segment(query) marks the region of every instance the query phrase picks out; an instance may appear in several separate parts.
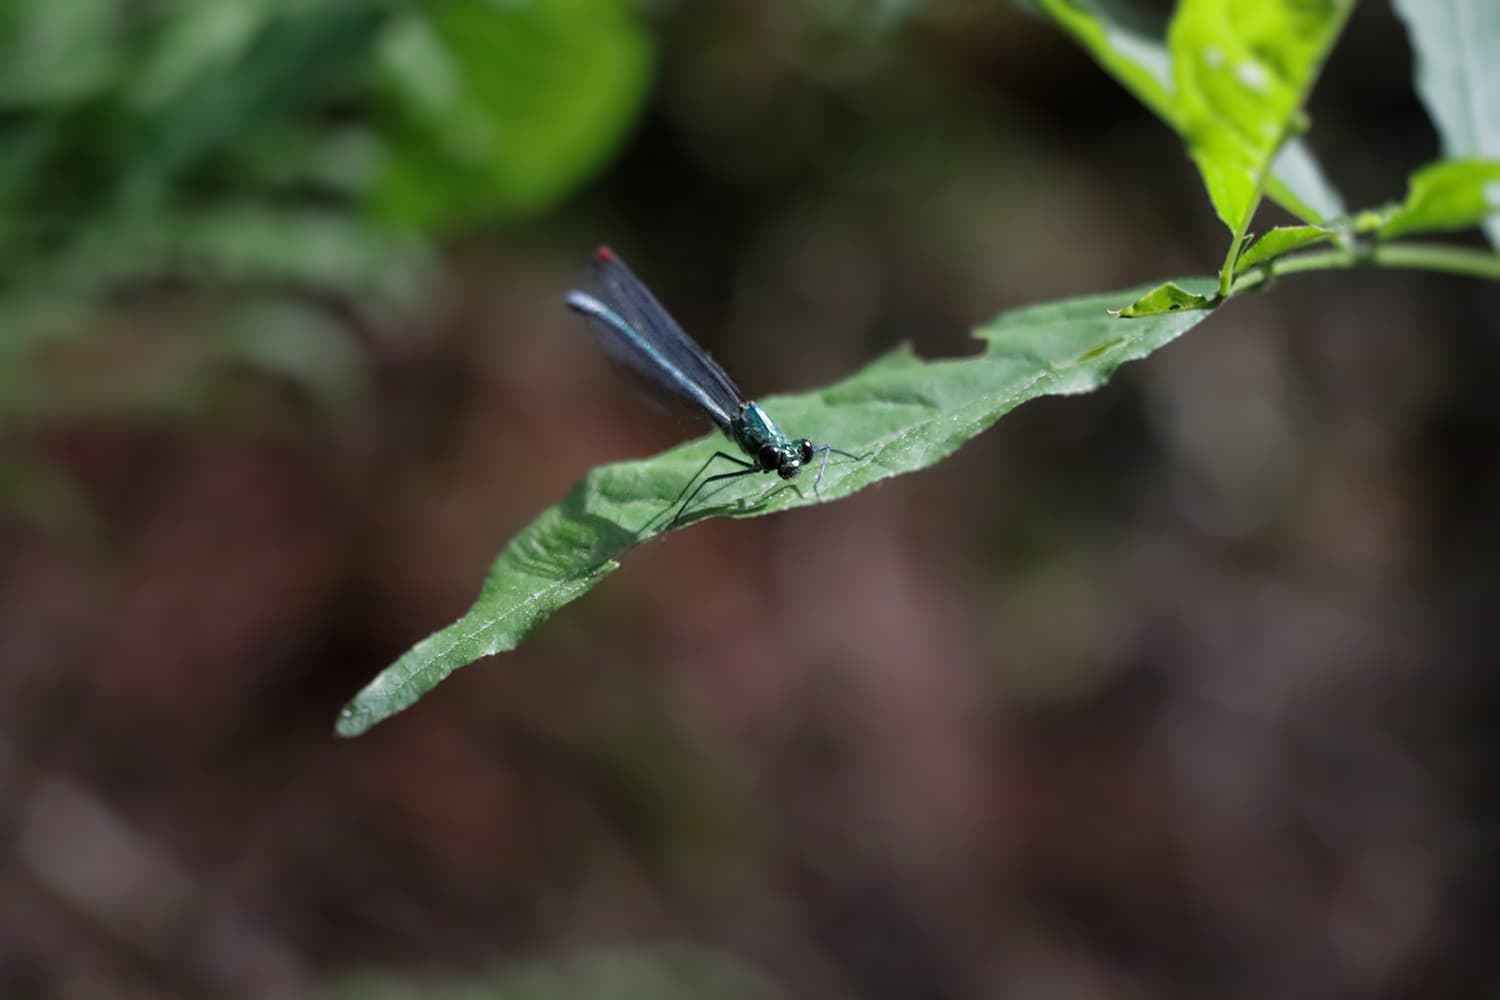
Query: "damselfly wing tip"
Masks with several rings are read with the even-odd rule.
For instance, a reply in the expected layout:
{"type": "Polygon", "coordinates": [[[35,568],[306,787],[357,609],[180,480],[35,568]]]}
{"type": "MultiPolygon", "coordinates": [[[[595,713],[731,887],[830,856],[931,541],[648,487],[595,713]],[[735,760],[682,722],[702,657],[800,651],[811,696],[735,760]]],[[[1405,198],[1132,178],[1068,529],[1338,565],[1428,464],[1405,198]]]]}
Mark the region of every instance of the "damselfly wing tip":
{"type": "Polygon", "coordinates": [[[616,260],[617,256],[611,247],[607,245],[600,245],[594,250],[593,259],[596,263],[607,263],[616,260]]]}

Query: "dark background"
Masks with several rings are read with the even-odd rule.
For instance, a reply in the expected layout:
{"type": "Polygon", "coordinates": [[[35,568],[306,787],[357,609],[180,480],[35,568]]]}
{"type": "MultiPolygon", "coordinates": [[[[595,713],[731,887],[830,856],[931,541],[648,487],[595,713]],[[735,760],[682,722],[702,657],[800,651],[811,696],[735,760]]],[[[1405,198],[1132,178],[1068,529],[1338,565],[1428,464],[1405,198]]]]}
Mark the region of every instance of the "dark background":
{"type": "MultiPolygon", "coordinates": [[[[560,304],[595,242],[610,241],[752,395],[832,382],[902,340],[929,357],[972,351],[966,331],[1011,307],[1217,268],[1226,239],[1178,142],[1046,22],[997,3],[872,4],[729,0],[656,5],[644,21],[657,55],[647,100],[588,179],[543,206],[417,227],[431,266],[420,293],[389,307],[381,263],[367,287],[306,278],[270,290],[335,332],[314,360],[284,366],[224,335],[246,312],[243,287],[180,266],[93,285],[35,279],[40,263],[94,231],[93,178],[111,176],[97,107],[46,172],[63,208],[50,235],[7,245],[5,296],[70,308],[66,332],[6,350],[5,505],[0,514],[0,995],[11,997],[349,996],[1023,998],[1495,996],[1500,844],[1500,685],[1493,667],[1500,523],[1500,299],[1492,285],[1435,275],[1370,271],[1298,276],[1234,304],[1093,395],[1031,403],[935,469],[785,517],[704,524],[631,553],[621,570],[510,653],[462,671],[408,712],[354,742],[332,736],[337,708],[390,660],[467,608],[495,551],[593,464],[650,453],[698,432],[641,405],[560,304]]],[[[1438,143],[1415,97],[1404,32],[1384,3],[1361,4],[1313,99],[1310,144],[1353,208],[1393,199],[1438,143]]],[[[250,129],[224,140],[224,164],[249,155],[250,129]]],[[[49,120],[9,104],[0,126],[49,120]]]]}

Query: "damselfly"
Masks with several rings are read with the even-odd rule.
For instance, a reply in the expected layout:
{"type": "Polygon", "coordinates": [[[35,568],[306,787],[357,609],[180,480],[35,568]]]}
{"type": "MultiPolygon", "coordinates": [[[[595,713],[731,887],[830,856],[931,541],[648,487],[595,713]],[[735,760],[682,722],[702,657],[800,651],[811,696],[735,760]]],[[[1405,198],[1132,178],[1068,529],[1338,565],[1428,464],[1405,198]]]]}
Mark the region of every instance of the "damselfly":
{"type": "Polygon", "coordinates": [[[747,399],[719,364],[683,331],[640,280],[610,248],[602,245],[593,255],[593,290],[574,290],[567,295],[567,304],[587,319],[608,353],[668,392],[690,400],[705,412],[750,461],[717,450],[686,484],[671,506],[681,505],[668,527],[675,527],[698,494],[711,483],[753,474],[776,472],[784,481],[793,479],[820,454],[822,458],[812,486],[816,496],[831,454],[857,459],[861,457],[830,446],[787,436],[762,407],[747,399]],[[697,480],[718,459],[738,465],[736,470],[697,480]]]}

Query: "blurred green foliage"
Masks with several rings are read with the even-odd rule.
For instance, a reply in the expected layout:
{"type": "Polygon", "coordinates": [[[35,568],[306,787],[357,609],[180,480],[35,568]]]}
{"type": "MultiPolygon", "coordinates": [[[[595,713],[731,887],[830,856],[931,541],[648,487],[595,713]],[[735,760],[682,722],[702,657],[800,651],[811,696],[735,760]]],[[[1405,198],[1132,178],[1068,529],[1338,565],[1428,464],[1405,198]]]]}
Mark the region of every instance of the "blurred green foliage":
{"type": "Polygon", "coordinates": [[[213,306],[173,325],[175,335],[211,336],[226,357],[299,378],[319,391],[349,380],[349,367],[327,364],[341,350],[316,341],[347,337],[350,314],[383,333],[423,299],[436,238],[457,229],[501,222],[549,208],[575,189],[610,156],[642,107],[651,72],[651,43],[626,0],[544,0],[523,4],[452,0],[413,4],[390,0],[160,0],[144,4],[113,0],[10,0],[0,15],[0,331],[0,415],[46,417],[73,411],[74,395],[38,366],[42,341],[99,339],[130,318],[129,306],[208,292],[213,306]]]}
{"type": "Polygon", "coordinates": [[[378,206],[387,216],[423,229],[452,226],[476,217],[501,217],[545,210],[574,188],[613,150],[642,99],[650,51],[647,36],[620,0],[550,0],[544,3],[502,5],[450,0],[428,6],[425,16],[406,16],[381,38],[379,95],[388,113],[388,157],[377,190],[378,206]]]}
{"type": "MultiPolygon", "coordinates": [[[[556,959],[514,963],[484,975],[461,980],[422,983],[420,995],[438,1000],[699,1000],[772,1000],[785,994],[760,975],[729,957],[701,949],[684,946],[588,951],[556,959]]],[[[354,977],[337,986],[330,994],[338,1000],[392,1000],[413,996],[413,983],[380,976],[354,977]]]]}

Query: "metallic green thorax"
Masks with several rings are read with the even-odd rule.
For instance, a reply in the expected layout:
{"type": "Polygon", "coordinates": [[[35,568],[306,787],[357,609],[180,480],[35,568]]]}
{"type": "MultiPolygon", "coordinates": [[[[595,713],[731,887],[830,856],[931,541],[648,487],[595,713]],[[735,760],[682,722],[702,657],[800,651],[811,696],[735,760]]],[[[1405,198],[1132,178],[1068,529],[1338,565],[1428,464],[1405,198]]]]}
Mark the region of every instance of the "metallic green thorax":
{"type": "Polygon", "coordinates": [[[735,441],[744,452],[752,456],[756,455],[762,446],[767,443],[777,445],[790,444],[789,440],[766,412],[757,403],[751,402],[744,405],[737,419],[732,422],[731,429],[735,441]]]}
{"type": "Polygon", "coordinates": [[[789,439],[765,411],[757,403],[749,402],[743,405],[738,416],[732,420],[728,429],[731,437],[745,454],[753,458],[763,471],[775,470],[784,478],[789,479],[796,475],[804,462],[810,458],[810,446],[806,441],[789,439]]]}

